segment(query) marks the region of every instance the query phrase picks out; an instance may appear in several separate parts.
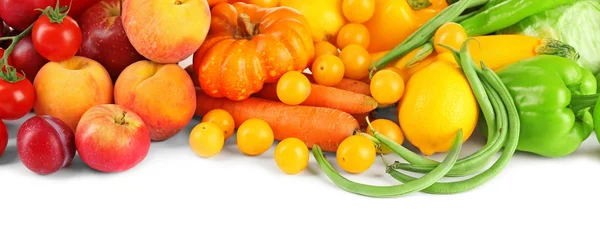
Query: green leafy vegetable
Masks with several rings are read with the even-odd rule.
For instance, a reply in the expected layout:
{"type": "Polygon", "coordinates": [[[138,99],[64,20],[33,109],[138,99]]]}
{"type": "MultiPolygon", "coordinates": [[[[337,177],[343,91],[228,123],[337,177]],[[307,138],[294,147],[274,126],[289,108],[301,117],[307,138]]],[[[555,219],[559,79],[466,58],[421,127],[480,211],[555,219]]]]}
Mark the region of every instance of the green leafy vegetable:
{"type": "Polygon", "coordinates": [[[559,40],[574,47],[581,56],[578,62],[581,66],[590,70],[595,74],[600,73],[600,0],[582,0],[574,3],[565,5],[533,15],[508,28],[499,31],[498,33],[511,34],[523,34],[533,36],[539,38],[550,38],[559,40]]]}

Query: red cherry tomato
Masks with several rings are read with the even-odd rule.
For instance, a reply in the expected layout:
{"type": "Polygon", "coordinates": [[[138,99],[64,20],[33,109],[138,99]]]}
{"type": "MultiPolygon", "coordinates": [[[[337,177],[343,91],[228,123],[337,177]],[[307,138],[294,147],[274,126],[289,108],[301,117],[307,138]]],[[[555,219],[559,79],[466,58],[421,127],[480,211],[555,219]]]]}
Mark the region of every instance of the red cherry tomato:
{"type": "Polygon", "coordinates": [[[20,80],[14,82],[10,82],[4,79],[0,78],[0,119],[11,120],[19,119],[23,117],[32,110],[35,99],[35,91],[33,86],[30,81],[21,74],[17,72],[17,76],[20,80]]]}
{"type": "Polygon", "coordinates": [[[2,156],[7,146],[8,142],[8,131],[6,126],[2,120],[0,120],[0,157],[2,156]]]}
{"type": "Polygon", "coordinates": [[[39,53],[41,55],[48,60],[58,62],[66,60],[74,56],[80,49],[82,42],[82,33],[80,28],[76,21],[69,16],[65,16],[62,23],[53,23],[47,15],[42,15],[34,24],[32,32],[32,37],[33,45],[39,53]]]}

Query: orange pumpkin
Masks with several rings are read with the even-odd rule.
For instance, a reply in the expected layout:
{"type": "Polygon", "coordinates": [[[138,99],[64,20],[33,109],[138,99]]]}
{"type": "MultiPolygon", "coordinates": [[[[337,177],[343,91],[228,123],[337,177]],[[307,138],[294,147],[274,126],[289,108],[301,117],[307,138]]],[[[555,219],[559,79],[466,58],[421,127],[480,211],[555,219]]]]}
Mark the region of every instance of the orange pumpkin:
{"type": "Polygon", "coordinates": [[[288,7],[263,8],[255,5],[238,2],[233,4],[225,3],[220,3],[214,6],[211,11],[211,25],[210,30],[204,43],[194,55],[193,62],[202,90],[208,95],[216,98],[225,97],[232,100],[242,100],[261,90],[264,83],[274,83],[285,73],[289,71],[303,71],[314,58],[314,47],[308,21],[297,11],[288,7]]]}
{"type": "Polygon", "coordinates": [[[223,2],[227,2],[227,0],[207,0],[208,3],[210,7],[212,7],[219,3],[223,2]]]}

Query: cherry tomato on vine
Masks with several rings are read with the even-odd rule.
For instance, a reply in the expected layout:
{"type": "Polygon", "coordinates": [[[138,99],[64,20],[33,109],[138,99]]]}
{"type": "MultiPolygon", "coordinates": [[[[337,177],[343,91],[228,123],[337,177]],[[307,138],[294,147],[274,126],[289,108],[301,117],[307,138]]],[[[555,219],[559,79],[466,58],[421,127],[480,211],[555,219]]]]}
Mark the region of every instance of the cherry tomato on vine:
{"type": "Polygon", "coordinates": [[[57,8],[48,7],[40,17],[35,21],[32,32],[32,37],[33,45],[39,53],[41,55],[48,60],[58,62],[66,60],[76,55],[80,48],[82,43],[82,33],[80,28],[76,21],[65,13],[60,13],[57,8]]]}
{"type": "Polygon", "coordinates": [[[32,110],[35,99],[35,91],[33,86],[30,81],[21,74],[15,72],[16,70],[11,66],[8,72],[2,71],[0,79],[0,119],[11,120],[19,119],[23,117],[32,110]]]}
{"type": "Polygon", "coordinates": [[[2,156],[7,146],[8,142],[8,131],[6,126],[2,120],[0,120],[0,157],[2,156]]]}

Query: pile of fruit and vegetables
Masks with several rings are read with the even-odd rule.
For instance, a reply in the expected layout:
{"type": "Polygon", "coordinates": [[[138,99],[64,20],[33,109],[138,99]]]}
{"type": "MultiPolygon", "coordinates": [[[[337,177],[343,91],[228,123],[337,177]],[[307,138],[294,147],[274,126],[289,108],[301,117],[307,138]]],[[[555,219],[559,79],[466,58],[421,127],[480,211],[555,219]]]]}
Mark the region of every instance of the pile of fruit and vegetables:
{"type": "MultiPolygon", "coordinates": [[[[286,174],[298,174],[308,167],[311,156],[331,182],[347,192],[374,197],[395,197],[416,192],[451,194],[465,192],[489,182],[503,170],[520,151],[551,159],[573,154],[600,126],[599,98],[597,81],[600,77],[600,40],[593,35],[600,31],[600,0],[209,0],[0,0],[1,37],[0,120],[18,120],[33,113],[19,128],[16,138],[19,158],[23,165],[38,175],[47,175],[69,166],[76,156],[91,168],[103,172],[124,172],[143,162],[153,142],[169,140],[190,123],[196,123],[189,135],[189,146],[200,159],[218,156],[227,142],[235,142],[241,159],[263,155],[276,144],[272,161],[286,174]],[[385,173],[399,181],[397,186],[377,186],[351,181],[346,175],[360,175],[377,163],[385,165],[385,173]],[[462,145],[479,132],[486,141],[476,152],[462,155],[462,145]],[[183,68],[179,63],[190,58],[193,64],[183,68]],[[436,160],[433,154],[443,154],[444,158],[436,160]],[[388,110],[395,116],[381,116],[388,110]]],[[[9,136],[4,123],[0,123],[0,157],[6,147],[9,136]]]]}

